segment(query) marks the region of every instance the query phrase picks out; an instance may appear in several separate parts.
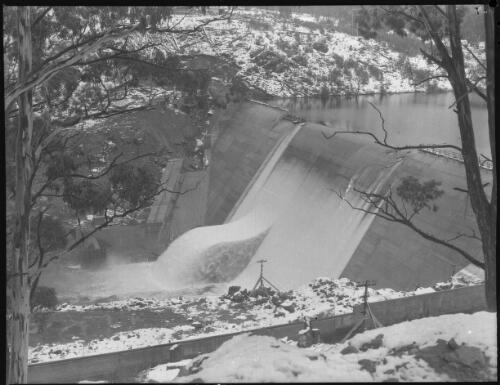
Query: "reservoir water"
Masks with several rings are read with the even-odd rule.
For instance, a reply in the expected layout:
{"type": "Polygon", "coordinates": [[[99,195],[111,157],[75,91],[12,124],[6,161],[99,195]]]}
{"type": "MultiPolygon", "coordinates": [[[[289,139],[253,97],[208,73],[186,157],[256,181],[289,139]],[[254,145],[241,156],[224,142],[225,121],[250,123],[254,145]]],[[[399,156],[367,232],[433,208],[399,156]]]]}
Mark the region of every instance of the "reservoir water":
{"type": "MultiPolygon", "coordinates": [[[[454,102],[453,92],[432,94],[418,93],[397,94],[389,95],[369,95],[356,98],[332,97],[327,100],[312,98],[283,99],[279,98],[271,100],[270,104],[287,109],[291,114],[301,117],[310,122],[325,124],[339,130],[354,131],[368,131],[375,134],[380,138],[384,138],[379,114],[368,102],[373,103],[382,113],[385,120],[385,127],[388,132],[388,143],[394,145],[423,144],[439,144],[446,143],[460,146],[460,140],[457,117],[456,113],[450,107],[454,102]]],[[[475,94],[470,94],[472,117],[475,134],[476,146],[479,152],[489,157],[491,153],[489,141],[486,103],[475,94]]]]}

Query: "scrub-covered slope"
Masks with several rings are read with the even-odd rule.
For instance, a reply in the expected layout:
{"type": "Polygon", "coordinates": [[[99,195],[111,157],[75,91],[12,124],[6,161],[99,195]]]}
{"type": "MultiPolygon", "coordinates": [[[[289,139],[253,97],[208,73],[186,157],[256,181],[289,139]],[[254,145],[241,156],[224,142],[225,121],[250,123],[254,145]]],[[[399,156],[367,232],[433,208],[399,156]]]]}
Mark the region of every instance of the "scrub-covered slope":
{"type": "MultiPolygon", "coordinates": [[[[355,36],[339,31],[339,20],[324,18],[320,21],[309,15],[300,13],[284,18],[272,11],[247,7],[236,8],[229,22],[225,20],[209,24],[197,35],[181,36],[166,40],[161,37],[161,48],[166,56],[173,52],[189,55],[220,55],[240,67],[237,74],[250,83],[272,95],[279,96],[333,94],[355,94],[389,92],[408,92],[428,89],[451,89],[447,79],[433,79],[427,84],[412,85],[426,78],[440,73],[436,65],[428,63],[421,55],[411,56],[390,49],[387,43],[355,36]]],[[[184,15],[174,15],[168,25],[181,28],[193,26],[201,21],[214,18],[215,8],[206,15],[191,13],[184,15]]],[[[482,70],[469,51],[463,51],[469,72],[478,75],[482,70]]],[[[463,41],[479,58],[484,59],[484,51],[463,41]]]]}

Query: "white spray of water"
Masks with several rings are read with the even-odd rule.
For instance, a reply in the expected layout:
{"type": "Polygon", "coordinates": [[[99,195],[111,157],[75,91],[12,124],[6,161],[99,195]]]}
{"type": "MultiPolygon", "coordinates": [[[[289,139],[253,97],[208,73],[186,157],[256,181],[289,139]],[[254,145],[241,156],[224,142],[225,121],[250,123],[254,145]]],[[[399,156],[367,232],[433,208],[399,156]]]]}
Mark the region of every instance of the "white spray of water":
{"type": "MultiPolygon", "coordinates": [[[[341,274],[373,220],[374,216],[352,209],[347,202],[341,199],[332,189],[338,189],[342,182],[323,175],[318,171],[301,161],[288,159],[277,166],[266,183],[252,199],[251,205],[268,207],[279,206],[279,213],[268,234],[247,267],[231,284],[247,287],[254,285],[259,274],[260,266],[255,262],[263,258],[268,261],[265,271],[266,278],[283,290],[293,288],[310,281],[321,274],[336,278],[341,274]]],[[[370,192],[379,192],[389,179],[400,163],[400,161],[389,168],[382,168],[372,165],[363,167],[358,177],[352,177],[343,195],[353,206],[368,209],[369,205],[352,188],[353,184],[361,183],[360,189],[370,192]]],[[[245,200],[234,216],[245,215],[244,211],[247,206],[245,200]]]]}
{"type": "MultiPolygon", "coordinates": [[[[259,265],[254,262],[260,259],[267,259],[266,277],[281,289],[290,289],[308,282],[318,276],[327,275],[333,277],[340,276],[373,220],[374,216],[352,209],[346,200],[353,206],[368,209],[369,205],[353,189],[354,185],[364,191],[378,193],[386,184],[402,161],[398,161],[387,167],[386,159],[380,164],[374,164],[366,161],[363,147],[339,164],[296,158],[293,151],[286,156],[282,156],[301,127],[297,128],[281,142],[260,171],[257,177],[228,217],[228,223],[222,225],[196,228],[179,237],[158,259],[155,269],[156,280],[170,289],[182,287],[191,283],[199,266],[207,263],[207,258],[220,251],[220,245],[237,245],[266,232],[266,236],[246,267],[231,283],[251,288],[255,283],[259,274],[259,265]],[[345,165],[349,165],[351,176],[346,186],[345,165]],[[345,188],[344,201],[335,192],[345,188]]],[[[302,137],[296,145],[301,146],[302,137]]]]}

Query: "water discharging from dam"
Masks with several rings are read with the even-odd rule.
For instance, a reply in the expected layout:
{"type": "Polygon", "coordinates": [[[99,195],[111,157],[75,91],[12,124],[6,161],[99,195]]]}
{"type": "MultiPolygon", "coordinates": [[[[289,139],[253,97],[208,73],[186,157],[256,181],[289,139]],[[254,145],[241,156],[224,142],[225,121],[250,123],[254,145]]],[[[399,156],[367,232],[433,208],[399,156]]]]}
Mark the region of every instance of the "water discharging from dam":
{"type": "MultiPolygon", "coordinates": [[[[180,218],[175,228],[181,229],[174,236],[181,234],[155,262],[127,263],[122,260],[119,248],[108,256],[109,264],[99,271],[90,271],[69,267],[50,266],[42,275],[42,285],[50,286],[70,297],[88,296],[92,297],[144,295],[172,296],[208,292],[221,293],[229,283],[252,287],[260,274],[257,260],[266,258],[265,276],[281,289],[295,287],[319,276],[344,277],[359,281],[375,279],[378,287],[389,287],[400,290],[413,290],[417,285],[428,286],[448,279],[452,273],[464,268],[468,263],[454,251],[426,240],[405,227],[352,209],[347,202],[362,208],[364,203],[351,188],[374,192],[397,185],[402,177],[411,175],[421,180],[436,179],[446,193],[437,201],[438,211],[424,211],[414,218],[415,225],[442,239],[453,239],[456,245],[481,258],[481,242],[464,237],[456,238],[457,234],[477,233],[477,224],[466,193],[461,192],[466,186],[463,164],[418,151],[393,152],[375,144],[368,138],[355,135],[341,135],[326,141],[321,131],[344,130],[343,126],[329,127],[308,123],[300,127],[282,118],[283,111],[250,102],[237,107],[220,126],[212,150],[206,198],[201,192],[175,206],[180,218]],[[202,210],[193,215],[193,199],[201,199],[202,210]],[[335,192],[343,194],[347,201],[342,201],[335,192]]],[[[492,172],[482,170],[482,182],[492,185],[492,172]]],[[[403,120],[410,130],[414,126],[403,120]]],[[[137,227],[130,231],[144,231],[137,227]]],[[[128,243],[136,237],[127,237],[128,243]]]]}
{"type": "Polygon", "coordinates": [[[157,261],[155,268],[157,279],[174,286],[205,282],[229,282],[251,288],[258,277],[258,266],[255,261],[267,258],[270,269],[266,274],[267,278],[281,289],[290,289],[308,282],[318,276],[339,277],[375,216],[353,209],[337,195],[342,194],[354,206],[367,208],[367,204],[352,190],[352,186],[371,192],[381,192],[403,160],[390,153],[381,161],[373,162],[365,150],[366,143],[355,150],[345,147],[332,153],[331,142],[325,141],[317,127],[299,126],[286,137],[278,145],[224,224],[195,228],[176,239],[157,261]]]}

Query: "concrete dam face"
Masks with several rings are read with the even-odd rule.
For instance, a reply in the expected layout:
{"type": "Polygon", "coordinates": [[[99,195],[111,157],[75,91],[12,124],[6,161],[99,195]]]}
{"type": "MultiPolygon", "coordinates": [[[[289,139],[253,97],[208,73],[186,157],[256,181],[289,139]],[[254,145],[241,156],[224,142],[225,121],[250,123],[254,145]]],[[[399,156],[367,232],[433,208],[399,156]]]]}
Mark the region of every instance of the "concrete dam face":
{"type": "MultiPolygon", "coordinates": [[[[245,104],[221,130],[213,146],[205,221],[205,226],[196,227],[179,236],[157,260],[155,270],[162,280],[174,283],[178,286],[200,283],[225,282],[251,288],[257,280],[260,267],[255,261],[266,258],[265,276],[280,289],[287,290],[308,282],[317,276],[346,277],[355,280],[376,280],[377,286],[405,290],[445,280],[469,263],[464,258],[448,248],[428,241],[407,228],[351,207],[368,209],[369,205],[354,189],[383,194],[391,187],[393,191],[403,177],[411,175],[423,180],[436,179],[444,193],[436,202],[438,211],[425,210],[414,218],[414,225],[442,239],[450,239],[460,233],[470,233],[478,229],[466,194],[453,188],[466,188],[463,167],[460,163],[418,151],[395,152],[374,144],[372,139],[354,135],[339,135],[327,141],[322,134],[326,127],[309,123],[297,125],[281,119],[284,112],[255,104],[245,104]]],[[[477,256],[482,255],[480,241],[461,237],[451,242],[477,256]]],[[[491,172],[484,171],[484,182],[491,181],[491,172]]]]}

